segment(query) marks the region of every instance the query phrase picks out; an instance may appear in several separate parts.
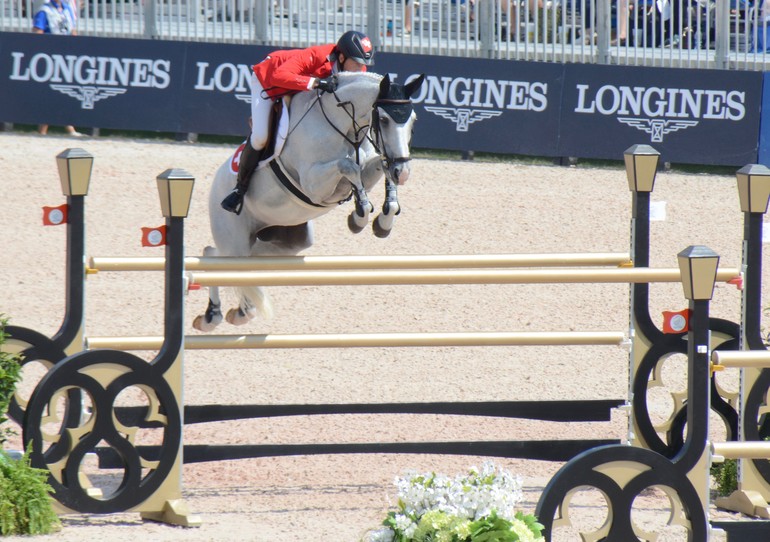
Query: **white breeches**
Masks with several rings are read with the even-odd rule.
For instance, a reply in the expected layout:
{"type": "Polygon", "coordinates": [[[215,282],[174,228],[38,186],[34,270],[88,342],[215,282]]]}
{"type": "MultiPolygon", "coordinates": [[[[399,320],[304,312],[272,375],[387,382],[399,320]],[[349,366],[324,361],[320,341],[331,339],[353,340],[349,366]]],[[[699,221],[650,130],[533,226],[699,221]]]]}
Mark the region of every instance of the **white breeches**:
{"type": "Polygon", "coordinates": [[[262,149],[266,144],[268,137],[269,125],[269,117],[272,104],[272,100],[264,94],[264,89],[254,73],[251,74],[251,129],[250,142],[252,147],[256,150],[262,149]]]}

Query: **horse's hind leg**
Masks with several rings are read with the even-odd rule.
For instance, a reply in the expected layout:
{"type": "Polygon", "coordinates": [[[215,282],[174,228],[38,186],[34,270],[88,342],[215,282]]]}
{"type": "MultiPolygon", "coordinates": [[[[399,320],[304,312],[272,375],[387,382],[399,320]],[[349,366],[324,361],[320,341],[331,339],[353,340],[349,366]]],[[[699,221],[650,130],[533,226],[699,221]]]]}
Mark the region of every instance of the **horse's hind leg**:
{"type": "MultiPolygon", "coordinates": [[[[223,318],[221,311],[221,301],[218,287],[214,286],[209,287],[209,301],[205,313],[196,317],[193,322],[193,328],[200,331],[209,332],[216,328],[222,322],[223,318]]],[[[204,250],[204,256],[212,256],[216,254],[216,248],[208,246],[204,250]]]]}
{"type": "Polygon", "coordinates": [[[251,300],[250,296],[246,293],[249,289],[244,287],[243,291],[239,292],[239,306],[236,308],[231,308],[226,315],[226,321],[231,324],[236,326],[243,325],[255,318],[257,313],[257,308],[251,300]]]}

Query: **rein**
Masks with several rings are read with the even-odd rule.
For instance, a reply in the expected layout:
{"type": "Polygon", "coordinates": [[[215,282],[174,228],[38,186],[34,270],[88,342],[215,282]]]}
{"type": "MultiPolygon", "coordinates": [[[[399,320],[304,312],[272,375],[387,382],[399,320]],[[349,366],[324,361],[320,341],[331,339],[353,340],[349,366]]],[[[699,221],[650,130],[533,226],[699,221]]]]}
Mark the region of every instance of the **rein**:
{"type": "Polygon", "coordinates": [[[334,124],[328,116],[324,108],[323,101],[320,100],[320,95],[317,100],[325,119],[332,128],[347,142],[354,148],[356,156],[356,163],[360,165],[360,148],[366,139],[366,135],[360,137],[362,130],[365,134],[370,125],[359,125],[356,121],[355,110],[355,106],[351,101],[343,102],[338,97],[336,92],[332,93],[337,103],[337,107],[342,108],[351,119],[355,139],[351,139],[334,124]],[[352,111],[348,111],[347,107],[349,105],[352,111]]]}

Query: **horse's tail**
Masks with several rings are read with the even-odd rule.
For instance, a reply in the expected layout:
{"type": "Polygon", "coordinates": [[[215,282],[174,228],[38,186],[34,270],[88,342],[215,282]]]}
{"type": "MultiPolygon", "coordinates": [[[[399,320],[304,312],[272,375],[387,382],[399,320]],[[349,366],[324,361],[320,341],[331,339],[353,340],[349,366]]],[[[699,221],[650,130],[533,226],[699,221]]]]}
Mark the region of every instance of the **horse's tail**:
{"type": "Polygon", "coordinates": [[[273,316],[273,307],[269,297],[262,287],[255,286],[239,287],[238,289],[241,294],[246,297],[261,314],[266,319],[271,319],[273,316]]]}

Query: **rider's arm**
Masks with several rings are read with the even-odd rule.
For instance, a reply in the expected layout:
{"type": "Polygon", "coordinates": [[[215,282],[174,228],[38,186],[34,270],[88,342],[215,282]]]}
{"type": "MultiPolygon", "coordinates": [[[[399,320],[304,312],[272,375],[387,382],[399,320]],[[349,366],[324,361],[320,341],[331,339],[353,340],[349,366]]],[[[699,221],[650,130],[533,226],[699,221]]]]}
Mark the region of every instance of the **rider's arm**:
{"type": "Polygon", "coordinates": [[[327,45],[309,48],[301,51],[297,51],[272,71],[271,80],[272,85],[282,88],[299,91],[308,90],[316,87],[320,78],[327,77],[332,72],[327,58],[329,53],[327,45]]]}

